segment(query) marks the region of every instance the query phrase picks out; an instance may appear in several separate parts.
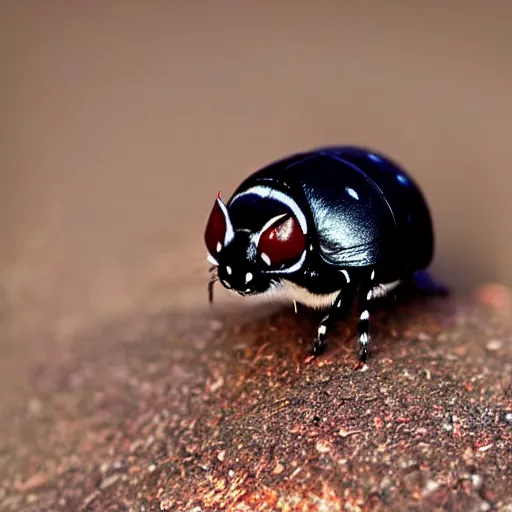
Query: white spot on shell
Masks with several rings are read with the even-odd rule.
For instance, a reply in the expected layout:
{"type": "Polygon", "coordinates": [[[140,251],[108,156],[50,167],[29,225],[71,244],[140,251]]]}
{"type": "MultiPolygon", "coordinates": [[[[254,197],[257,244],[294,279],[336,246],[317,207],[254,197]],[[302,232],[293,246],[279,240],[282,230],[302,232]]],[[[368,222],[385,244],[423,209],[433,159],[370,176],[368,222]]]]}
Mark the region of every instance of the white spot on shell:
{"type": "Polygon", "coordinates": [[[228,274],[228,275],[232,275],[232,270],[230,266],[228,266],[227,265],[226,270],[228,274]]]}
{"type": "Polygon", "coordinates": [[[346,279],[347,283],[350,283],[350,277],[348,271],[344,270],[340,271],[342,272],[346,279]]]}
{"type": "Polygon", "coordinates": [[[345,187],[346,192],[353,198],[356,200],[359,200],[359,197],[357,193],[353,188],[349,187],[345,187]]]}
{"type": "Polygon", "coordinates": [[[367,300],[371,300],[372,296],[372,290],[370,290],[367,295],[367,300]]]}
{"type": "Polygon", "coordinates": [[[222,247],[222,246],[221,242],[218,242],[216,246],[216,251],[219,252],[221,251],[222,247]]]}
{"type": "Polygon", "coordinates": [[[375,270],[372,270],[371,276],[371,280],[373,280],[375,277],[375,270]]]}
{"type": "Polygon", "coordinates": [[[245,281],[247,283],[249,283],[253,278],[253,274],[251,272],[247,272],[246,274],[245,281]]]}
{"type": "Polygon", "coordinates": [[[323,335],[325,335],[327,330],[326,326],[325,325],[321,325],[318,329],[318,334],[323,335]]]}
{"type": "Polygon", "coordinates": [[[360,320],[368,320],[369,318],[369,312],[368,310],[364,310],[361,314],[360,316],[360,320]]]}

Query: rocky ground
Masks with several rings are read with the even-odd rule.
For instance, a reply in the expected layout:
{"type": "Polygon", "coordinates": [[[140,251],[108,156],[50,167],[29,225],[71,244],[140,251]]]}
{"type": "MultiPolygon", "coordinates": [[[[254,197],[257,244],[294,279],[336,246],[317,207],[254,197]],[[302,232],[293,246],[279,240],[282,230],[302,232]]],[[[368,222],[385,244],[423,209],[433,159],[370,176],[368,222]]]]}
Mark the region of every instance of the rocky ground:
{"type": "Polygon", "coordinates": [[[465,511],[512,511],[512,330],[503,309],[507,295],[486,286],[475,301],[452,297],[398,297],[397,302],[382,303],[373,318],[374,350],[367,371],[356,371],[355,322],[340,323],[324,355],[313,361],[308,355],[319,314],[300,309],[296,316],[291,307],[257,316],[217,313],[135,315],[80,335],[62,349],[32,357],[27,353],[21,371],[28,384],[23,399],[4,407],[0,423],[0,510],[5,511],[246,511],[285,511],[442,510],[465,511]]]}

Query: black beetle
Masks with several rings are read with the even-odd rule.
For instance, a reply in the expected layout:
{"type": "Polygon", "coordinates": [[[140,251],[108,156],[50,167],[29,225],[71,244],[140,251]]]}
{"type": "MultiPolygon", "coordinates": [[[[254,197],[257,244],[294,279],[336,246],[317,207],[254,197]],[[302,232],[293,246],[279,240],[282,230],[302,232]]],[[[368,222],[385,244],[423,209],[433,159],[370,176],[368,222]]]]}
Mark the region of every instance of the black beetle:
{"type": "Polygon", "coordinates": [[[433,223],[424,196],[412,178],[397,164],[382,154],[361,147],[342,146],[320,148],[281,159],[253,173],[240,185],[225,205],[218,194],[205,229],[205,242],[214,274],[209,284],[209,299],[213,301],[213,284],[217,279],[227,288],[244,295],[271,293],[283,294],[293,301],[315,308],[329,308],[329,312],[320,323],[313,347],[313,354],[317,355],[325,345],[327,332],[333,323],[347,314],[354,300],[358,296],[360,365],[367,361],[369,341],[369,300],[385,295],[416,272],[424,269],[432,262],[434,251],[433,223]]]}

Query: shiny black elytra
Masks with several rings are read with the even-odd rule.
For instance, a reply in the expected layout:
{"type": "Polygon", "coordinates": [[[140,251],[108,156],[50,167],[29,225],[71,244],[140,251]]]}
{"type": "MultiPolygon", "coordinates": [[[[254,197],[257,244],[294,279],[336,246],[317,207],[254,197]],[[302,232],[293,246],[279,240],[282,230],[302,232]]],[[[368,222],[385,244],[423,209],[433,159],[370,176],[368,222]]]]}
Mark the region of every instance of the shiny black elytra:
{"type": "Polygon", "coordinates": [[[336,320],[347,315],[354,300],[358,297],[360,366],[367,361],[369,341],[369,301],[385,295],[416,272],[425,269],[432,261],[434,249],[433,227],[429,209],[419,188],[409,175],[394,162],[381,154],[361,148],[340,146],[322,148],[290,156],[273,163],[252,174],[240,185],[225,205],[218,194],[206,226],[205,241],[213,273],[209,286],[210,303],[213,299],[213,283],[218,280],[227,288],[244,295],[275,293],[314,308],[330,308],[320,323],[312,352],[317,355],[325,345],[328,330],[336,320]]]}

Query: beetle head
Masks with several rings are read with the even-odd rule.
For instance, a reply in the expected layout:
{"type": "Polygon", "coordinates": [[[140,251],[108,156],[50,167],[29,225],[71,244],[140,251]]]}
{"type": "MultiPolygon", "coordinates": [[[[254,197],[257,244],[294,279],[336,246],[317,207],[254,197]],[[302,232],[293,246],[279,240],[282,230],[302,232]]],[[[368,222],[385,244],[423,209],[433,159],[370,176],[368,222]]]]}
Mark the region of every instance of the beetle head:
{"type": "Polygon", "coordinates": [[[263,198],[248,194],[227,206],[221,201],[219,193],[208,220],[204,236],[208,254],[208,260],[217,267],[217,276],[225,288],[232,289],[242,295],[249,295],[262,293],[268,290],[274,282],[284,275],[299,270],[304,262],[306,253],[306,235],[292,210],[283,203],[270,198],[263,198]]]}

